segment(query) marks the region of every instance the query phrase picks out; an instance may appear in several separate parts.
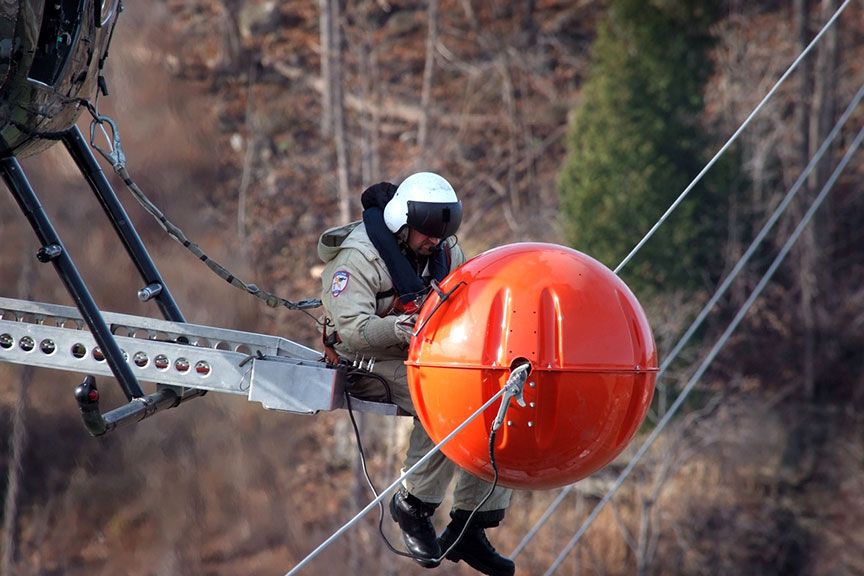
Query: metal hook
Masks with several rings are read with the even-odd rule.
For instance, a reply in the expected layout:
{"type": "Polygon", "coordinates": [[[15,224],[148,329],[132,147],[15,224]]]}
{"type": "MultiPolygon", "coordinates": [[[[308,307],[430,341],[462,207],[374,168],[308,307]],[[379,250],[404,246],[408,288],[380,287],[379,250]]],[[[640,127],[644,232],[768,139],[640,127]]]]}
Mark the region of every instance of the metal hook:
{"type": "Polygon", "coordinates": [[[126,167],[126,158],[122,148],[120,137],[119,130],[114,120],[108,116],[98,114],[95,109],[90,111],[93,116],[90,126],[90,145],[96,150],[114,167],[116,172],[126,167]],[[109,150],[107,151],[96,144],[96,127],[98,126],[109,145],[109,150]],[[103,126],[107,123],[112,131],[110,136],[103,126]]]}
{"type": "Polygon", "coordinates": [[[439,296],[439,300],[431,311],[423,320],[419,327],[412,333],[415,338],[423,329],[427,323],[449,297],[454,293],[462,286],[468,284],[464,281],[460,281],[455,287],[448,292],[445,292],[438,287],[437,283],[433,280],[430,284],[432,288],[439,296]]]}
{"type": "Polygon", "coordinates": [[[523,396],[524,385],[531,370],[531,364],[526,362],[513,369],[505,385],[505,392],[497,415],[492,425],[492,431],[496,431],[501,426],[512,399],[515,398],[518,404],[524,408],[526,405],[523,396]]]}

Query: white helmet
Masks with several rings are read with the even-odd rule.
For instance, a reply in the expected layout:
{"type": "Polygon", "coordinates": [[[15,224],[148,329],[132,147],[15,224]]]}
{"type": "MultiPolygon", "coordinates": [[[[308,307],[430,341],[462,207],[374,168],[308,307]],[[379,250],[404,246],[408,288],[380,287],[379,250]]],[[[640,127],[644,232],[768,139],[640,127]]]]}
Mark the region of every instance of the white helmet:
{"type": "Polygon", "coordinates": [[[406,225],[428,236],[442,239],[455,234],[461,224],[462,206],[449,182],[438,174],[427,172],[420,172],[407,177],[399,186],[393,197],[386,205],[384,211],[385,223],[391,232],[396,233],[406,225]]]}

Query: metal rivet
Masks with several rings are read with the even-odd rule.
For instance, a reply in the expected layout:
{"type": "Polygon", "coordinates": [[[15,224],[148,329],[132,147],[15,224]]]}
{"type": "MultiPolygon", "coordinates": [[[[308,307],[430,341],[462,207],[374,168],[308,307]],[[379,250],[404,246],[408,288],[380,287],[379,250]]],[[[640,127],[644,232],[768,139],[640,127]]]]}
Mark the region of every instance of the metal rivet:
{"type": "Polygon", "coordinates": [[[536,407],[536,403],[532,401],[528,403],[530,408],[534,408],[536,407]]]}
{"type": "Polygon", "coordinates": [[[512,426],[512,421],[508,420],[507,422],[507,426],[509,427],[512,426]]]}
{"type": "Polygon", "coordinates": [[[530,382],[529,385],[529,387],[534,388],[536,386],[535,382],[530,382]]]}
{"type": "Polygon", "coordinates": [[[529,421],[527,424],[529,428],[533,427],[534,424],[533,421],[529,421]]]}

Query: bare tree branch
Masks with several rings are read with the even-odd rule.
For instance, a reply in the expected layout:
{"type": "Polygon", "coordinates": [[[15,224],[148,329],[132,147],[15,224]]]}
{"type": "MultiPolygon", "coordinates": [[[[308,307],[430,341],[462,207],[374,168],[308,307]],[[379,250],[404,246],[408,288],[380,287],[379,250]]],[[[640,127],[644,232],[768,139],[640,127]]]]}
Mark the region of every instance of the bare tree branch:
{"type": "Polygon", "coordinates": [[[333,79],[331,71],[332,33],[332,24],[333,18],[331,8],[331,0],[319,0],[319,25],[320,47],[320,90],[322,97],[321,132],[322,136],[327,137],[331,135],[333,127],[333,79]]]}
{"type": "MultiPolygon", "coordinates": [[[[414,124],[418,124],[423,113],[419,105],[409,104],[391,97],[368,101],[350,94],[344,94],[343,99],[343,105],[352,111],[366,113],[377,114],[382,118],[394,118],[414,124]]],[[[289,65],[283,62],[265,59],[261,63],[280,75],[293,81],[300,81],[310,88],[320,93],[325,89],[323,81],[319,78],[312,79],[308,78],[304,70],[289,65]]],[[[443,126],[457,128],[464,123],[473,127],[481,128],[496,125],[501,121],[497,115],[479,114],[468,114],[453,119],[449,115],[435,113],[436,121],[443,126]]]]}
{"type": "MultiPolygon", "coordinates": [[[[6,493],[3,514],[3,544],[0,559],[0,574],[15,574],[15,558],[17,545],[18,509],[18,502],[21,489],[21,476],[23,469],[23,460],[27,439],[28,389],[33,376],[33,367],[25,366],[20,369],[16,389],[16,398],[12,420],[12,431],[9,439],[10,449],[10,458],[7,472],[6,493]]],[[[18,282],[20,294],[27,300],[31,297],[34,268],[31,258],[24,259],[22,272],[18,282]]]]}
{"type": "Polygon", "coordinates": [[[352,208],[352,197],[350,188],[349,164],[344,101],[342,41],[342,21],[339,0],[331,0],[332,28],[332,59],[331,74],[334,100],[333,113],[334,137],[336,149],[337,193],[340,219],[341,223],[346,224],[351,220],[352,208]]]}
{"type": "Polygon", "coordinates": [[[426,157],[425,151],[427,143],[429,119],[431,111],[431,92],[435,62],[435,50],[437,43],[438,0],[428,0],[428,29],[421,99],[421,115],[418,130],[418,146],[421,150],[421,156],[426,157]]]}
{"type": "Polygon", "coordinates": [[[242,167],[240,184],[238,192],[237,223],[238,235],[241,240],[246,239],[246,204],[248,188],[251,181],[252,164],[253,164],[259,142],[259,128],[254,117],[254,88],[256,80],[256,67],[254,63],[250,63],[248,75],[247,98],[247,103],[245,119],[246,149],[242,167]]]}

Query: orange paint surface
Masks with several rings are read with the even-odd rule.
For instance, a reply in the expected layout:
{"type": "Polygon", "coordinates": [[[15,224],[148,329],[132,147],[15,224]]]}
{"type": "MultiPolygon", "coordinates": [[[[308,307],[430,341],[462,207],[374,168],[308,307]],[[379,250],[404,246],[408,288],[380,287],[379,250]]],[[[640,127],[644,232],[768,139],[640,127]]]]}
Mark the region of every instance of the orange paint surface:
{"type": "MultiPolygon", "coordinates": [[[[524,389],[525,408],[511,401],[503,426],[497,432],[495,450],[501,484],[518,488],[548,488],[570,484],[600,469],[621,452],[640,427],[652,399],[657,368],[656,346],[643,310],[627,286],[603,264],[571,248],[549,244],[521,243],[492,249],[465,263],[442,282],[439,289],[453,294],[442,304],[438,295],[432,293],[421,310],[417,325],[423,328],[413,340],[407,363],[410,391],[421,422],[436,444],[463,422],[506,384],[512,364],[527,360],[532,368],[524,389]]],[[[490,429],[500,403],[496,402],[441,449],[449,458],[468,471],[488,480],[494,478],[488,450],[490,429]]]]}

